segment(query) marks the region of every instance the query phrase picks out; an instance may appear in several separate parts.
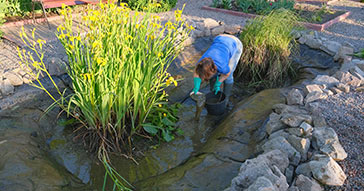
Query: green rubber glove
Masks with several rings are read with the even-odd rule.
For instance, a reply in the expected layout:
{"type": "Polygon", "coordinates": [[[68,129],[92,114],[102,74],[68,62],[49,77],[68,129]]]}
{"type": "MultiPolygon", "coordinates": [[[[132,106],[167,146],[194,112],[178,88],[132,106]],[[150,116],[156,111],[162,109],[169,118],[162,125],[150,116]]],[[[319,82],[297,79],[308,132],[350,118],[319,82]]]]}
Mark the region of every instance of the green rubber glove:
{"type": "Polygon", "coordinates": [[[200,88],[201,82],[202,81],[201,78],[197,77],[194,77],[194,86],[193,90],[194,94],[198,94],[196,93],[198,92],[200,88]]]}
{"type": "Polygon", "coordinates": [[[222,82],[219,81],[219,77],[217,76],[216,82],[215,82],[213,91],[215,92],[215,96],[220,90],[220,87],[222,83],[222,82]]]}

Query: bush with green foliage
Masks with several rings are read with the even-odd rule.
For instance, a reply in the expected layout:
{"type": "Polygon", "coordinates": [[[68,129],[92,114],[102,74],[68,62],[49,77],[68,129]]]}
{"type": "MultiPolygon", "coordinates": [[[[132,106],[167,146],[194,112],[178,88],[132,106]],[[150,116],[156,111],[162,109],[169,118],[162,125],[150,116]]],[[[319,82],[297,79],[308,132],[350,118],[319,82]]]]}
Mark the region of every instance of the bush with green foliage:
{"type": "Polygon", "coordinates": [[[248,81],[250,85],[257,87],[273,87],[281,85],[287,75],[292,69],[289,57],[295,44],[292,32],[297,26],[298,22],[298,17],[291,11],[284,9],[280,9],[270,13],[265,17],[258,17],[251,21],[244,29],[241,34],[240,38],[244,46],[240,64],[238,66],[237,76],[242,78],[248,81]]]}
{"type": "Polygon", "coordinates": [[[144,7],[149,7],[150,4],[154,4],[157,3],[161,6],[156,7],[151,10],[153,12],[160,12],[167,11],[171,9],[176,6],[177,0],[125,0],[125,1],[129,6],[131,9],[136,10],[142,11],[144,7]]]}

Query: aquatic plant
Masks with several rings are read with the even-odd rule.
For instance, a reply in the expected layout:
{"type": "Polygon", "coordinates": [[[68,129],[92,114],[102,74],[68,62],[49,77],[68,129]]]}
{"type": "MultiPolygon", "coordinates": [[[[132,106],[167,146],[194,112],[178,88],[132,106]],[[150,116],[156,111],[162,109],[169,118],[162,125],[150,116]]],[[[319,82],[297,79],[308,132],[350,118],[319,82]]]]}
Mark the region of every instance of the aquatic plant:
{"type": "Polygon", "coordinates": [[[293,29],[297,28],[298,18],[293,12],[283,9],[279,9],[269,14],[265,17],[257,17],[246,26],[242,32],[240,38],[244,46],[244,48],[241,59],[241,62],[238,66],[237,76],[249,81],[249,85],[268,87],[272,87],[280,85],[285,79],[290,70],[292,71],[291,63],[289,57],[293,48],[295,43],[294,38],[292,33],[293,29]]]}
{"type": "Polygon", "coordinates": [[[173,140],[173,133],[179,130],[174,125],[177,119],[175,109],[168,106],[168,95],[164,89],[172,85],[177,86],[177,81],[166,71],[183,47],[183,42],[188,36],[193,27],[188,25],[182,17],[182,10],[176,10],[174,20],[170,20],[164,25],[159,17],[150,13],[152,7],[143,8],[147,12],[138,12],[132,13],[130,8],[125,3],[118,7],[115,3],[111,2],[107,4],[99,4],[95,7],[89,7],[76,28],[72,15],[72,9],[63,7],[60,12],[64,18],[64,23],[57,28],[57,36],[67,52],[69,64],[66,71],[72,80],[72,92],[67,94],[58,87],[49,72],[43,60],[44,54],[42,50],[45,40],[35,39],[34,30],[31,37],[27,36],[23,29],[20,35],[23,41],[33,53],[18,49],[21,60],[20,65],[33,79],[32,85],[45,91],[64,112],[78,120],[80,126],[77,130],[78,135],[84,138],[89,145],[97,149],[99,158],[104,162],[108,174],[117,186],[126,187],[125,183],[115,171],[110,169],[108,152],[120,152],[130,154],[132,150],[133,139],[135,135],[146,137],[157,136],[167,141],[173,140]],[[55,94],[47,90],[40,81],[41,76],[45,76],[51,80],[56,90],[55,94]]]}

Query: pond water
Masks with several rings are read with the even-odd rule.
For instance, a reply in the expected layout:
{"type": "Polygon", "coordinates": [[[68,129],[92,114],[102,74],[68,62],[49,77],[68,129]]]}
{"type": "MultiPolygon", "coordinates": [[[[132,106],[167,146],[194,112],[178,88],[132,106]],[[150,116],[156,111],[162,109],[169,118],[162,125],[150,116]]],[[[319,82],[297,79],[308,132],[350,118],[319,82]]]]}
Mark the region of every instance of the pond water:
{"type": "MultiPolygon", "coordinates": [[[[202,38],[193,46],[187,48],[171,68],[169,72],[186,80],[181,81],[178,88],[169,90],[173,102],[185,100],[179,114],[180,120],[177,125],[184,131],[184,135],[178,137],[170,143],[161,143],[158,147],[144,150],[135,156],[139,166],[131,160],[121,156],[112,156],[112,164],[122,176],[135,186],[136,190],[222,190],[228,186],[231,180],[237,173],[242,162],[257,155],[256,145],[265,137],[264,123],[274,104],[285,102],[281,89],[269,89],[248,97],[241,88],[235,87],[233,92],[237,95],[234,102],[235,106],[232,110],[221,116],[211,116],[207,114],[206,109],[202,110],[199,121],[195,120],[195,102],[187,97],[193,85],[191,78],[194,65],[208,45],[212,42],[212,38],[202,38]]],[[[94,155],[87,152],[81,140],[74,140],[73,129],[67,128],[63,122],[64,117],[57,118],[59,110],[55,109],[45,116],[43,112],[52,102],[44,95],[35,98],[12,109],[0,112],[0,190],[100,190],[103,183],[104,169],[94,155]]],[[[312,78],[314,75],[332,73],[338,66],[329,55],[302,46],[299,56],[292,58],[299,67],[299,79],[312,78]]],[[[201,90],[207,94],[208,87],[201,90]]]]}

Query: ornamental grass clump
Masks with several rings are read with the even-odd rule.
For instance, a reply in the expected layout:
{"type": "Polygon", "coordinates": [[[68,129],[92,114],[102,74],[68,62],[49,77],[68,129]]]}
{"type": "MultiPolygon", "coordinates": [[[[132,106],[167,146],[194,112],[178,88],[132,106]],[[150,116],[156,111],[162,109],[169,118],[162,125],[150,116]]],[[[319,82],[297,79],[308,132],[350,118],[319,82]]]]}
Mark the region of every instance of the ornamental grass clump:
{"type": "Polygon", "coordinates": [[[72,93],[66,96],[55,84],[58,94],[54,96],[42,86],[39,79],[43,74],[53,81],[47,70],[43,61],[43,55],[41,51],[44,41],[34,39],[34,32],[31,39],[23,32],[21,36],[23,40],[36,54],[35,59],[30,52],[19,51],[19,55],[22,60],[21,66],[27,69],[29,75],[38,82],[33,85],[47,92],[50,97],[69,115],[75,118],[80,122],[81,126],[78,130],[88,143],[97,149],[100,159],[104,160],[108,152],[121,152],[130,154],[134,136],[139,135],[144,137],[157,136],[167,141],[173,140],[173,133],[177,131],[174,124],[177,120],[175,113],[168,105],[168,96],[164,90],[168,86],[177,86],[177,82],[167,71],[168,67],[181,51],[183,42],[188,36],[193,27],[188,25],[182,17],[182,10],[176,10],[174,19],[162,24],[161,19],[157,16],[150,14],[150,7],[144,8],[145,12],[132,12],[125,3],[118,7],[115,3],[111,2],[107,4],[100,4],[95,7],[89,7],[75,28],[71,8],[64,8],[60,11],[64,18],[64,23],[58,27],[56,35],[64,47],[68,56],[69,64],[67,72],[72,80],[72,93]],[[58,95],[61,99],[55,99],[58,95]]]}
{"type": "Polygon", "coordinates": [[[241,59],[241,62],[238,67],[237,77],[238,76],[249,82],[250,86],[267,88],[279,86],[284,82],[287,76],[292,71],[291,62],[289,58],[295,45],[294,37],[292,31],[298,27],[298,17],[291,11],[283,9],[276,10],[264,17],[255,18],[252,22],[248,24],[242,32],[240,38],[244,46],[244,48],[241,59]]]}

